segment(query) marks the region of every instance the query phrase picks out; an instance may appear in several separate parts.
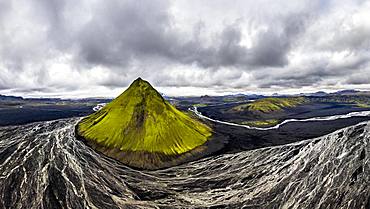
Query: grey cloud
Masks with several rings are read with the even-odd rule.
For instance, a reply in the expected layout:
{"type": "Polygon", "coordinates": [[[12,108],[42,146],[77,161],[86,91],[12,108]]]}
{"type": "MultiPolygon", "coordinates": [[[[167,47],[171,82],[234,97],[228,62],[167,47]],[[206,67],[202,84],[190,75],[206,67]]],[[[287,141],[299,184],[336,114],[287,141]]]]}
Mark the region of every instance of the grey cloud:
{"type": "Polygon", "coordinates": [[[350,84],[355,84],[353,85],[360,84],[369,84],[370,82],[370,69],[369,71],[353,75],[349,76],[350,77],[345,80],[345,83],[350,84]]]}
{"type": "Polygon", "coordinates": [[[202,87],[206,88],[211,86],[214,87],[220,86],[224,86],[225,83],[230,82],[230,86],[236,80],[240,78],[242,74],[242,71],[238,70],[215,69],[211,69],[203,70],[197,69],[197,71],[203,71],[200,74],[195,72],[188,76],[182,76],[186,73],[179,74],[175,76],[167,73],[162,74],[158,74],[152,78],[157,82],[153,83],[165,87],[202,87]]]}
{"type": "Polygon", "coordinates": [[[317,75],[312,75],[303,77],[296,78],[298,77],[292,78],[280,78],[266,79],[259,84],[259,87],[262,88],[280,87],[291,88],[297,88],[307,86],[311,86],[314,84],[316,84],[323,80],[323,78],[317,75]]]}
{"type": "Polygon", "coordinates": [[[273,86],[277,86],[291,88],[296,88],[306,86],[310,86],[318,84],[326,80],[332,80],[331,83],[335,80],[335,84],[342,82],[348,84],[369,84],[370,82],[369,78],[366,72],[362,72],[361,68],[362,69],[366,69],[368,65],[369,61],[368,56],[355,56],[352,58],[340,60],[340,63],[332,62],[323,59],[322,61],[312,63],[305,66],[301,66],[293,69],[286,69],[279,71],[279,70],[256,72],[255,75],[256,79],[260,80],[259,87],[264,88],[269,88],[273,86]],[[361,74],[357,74],[360,70],[361,74]]]}
{"type": "Polygon", "coordinates": [[[297,15],[286,17],[282,24],[280,31],[269,30],[261,33],[253,48],[249,49],[240,45],[241,37],[241,31],[237,24],[226,26],[223,31],[215,36],[219,44],[211,46],[206,46],[195,36],[189,39],[184,37],[176,31],[178,29],[172,26],[169,14],[167,13],[168,5],[161,2],[143,4],[135,2],[116,3],[114,4],[108,4],[98,8],[90,22],[82,28],[79,37],[79,56],[88,64],[99,64],[109,66],[124,66],[130,63],[134,59],[164,59],[170,62],[186,64],[190,64],[195,63],[204,68],[215,68],[236,66],[246,68],[264,66],[283,66],[288,63],[286,56],[294,39],[303,29],[304,15],[297,15]]]}
{"type": "Polygon", "coordinates": [[[1,79],[0,81],[0,90],[4,90],[10,88],[5,84],[4,83],[1,79]]]}
{"type": "Polygon", "coordinates": [[[339,34],[336,35],[334,43],[333,48],[337,50],[341,50],[345,49],[350,50],[356,50],[354,51],[361,49],[370,48],[370,26],[369,28],[363,27],[356,27],[345,33],[339,34]]]}
{"type": "Polygon", "coordinates": [[[49,87],[42,88],[44,87],[40,87],[38,88],[18,88],[13,91],[15,93],[40,93],[38,92],[46,93],[55,92],[53,91],[57,90],[49,87]]]}
{"type": "Polygon", "coordinates": [[[174,37],[166,31],[170,29],[168,14],[166,12],[167,6],[165,1],[114,1],[114,3],[102,5],[94,11],[92,19],[83,27],[78,35],[79,52],[79,56],[89,64],[98,64],[110,66],[125,66],[134,58],[144,58],[149,55],[154,56],[165,55],[169,53],[171,42],[173,42],[174,37]]]}
{"type": "Polygon", "coordinates": [[[284,18],[283,22],[282,31],[281,33],[277,33],[273,31],[268,31],[259,37],[257,47],[253,51],[256,55],[256,61],[257,65],[272,66],[283,66],[287,64],[287,54],[294,43],[297,36],[305,30],[305,26],[310,19],[309,19],[307,14],[292,14],[284,18]]]}

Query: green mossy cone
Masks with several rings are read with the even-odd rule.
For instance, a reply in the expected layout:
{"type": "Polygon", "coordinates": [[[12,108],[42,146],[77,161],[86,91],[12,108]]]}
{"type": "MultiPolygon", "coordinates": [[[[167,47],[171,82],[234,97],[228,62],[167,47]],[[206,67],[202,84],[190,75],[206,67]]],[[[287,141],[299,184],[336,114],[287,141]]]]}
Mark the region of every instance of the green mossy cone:
{"type": "Polygon", "coordinates": [[[130,85],[130,87],[119,96],[100,110],[81,120],[77,125],[76,132],[79,137],[84,139],[91,146],[109,156],[117,159],[130,166],[148,169],[153,169],[165,167],[179,163],[185,160],[185,158],[191,158],[198,153],[203,151],[205,147],[202,147],[212,135],[211,128],[195,119],[178,110],[165,100],[161,96],[148,82],[139,78],[130,85]]]}

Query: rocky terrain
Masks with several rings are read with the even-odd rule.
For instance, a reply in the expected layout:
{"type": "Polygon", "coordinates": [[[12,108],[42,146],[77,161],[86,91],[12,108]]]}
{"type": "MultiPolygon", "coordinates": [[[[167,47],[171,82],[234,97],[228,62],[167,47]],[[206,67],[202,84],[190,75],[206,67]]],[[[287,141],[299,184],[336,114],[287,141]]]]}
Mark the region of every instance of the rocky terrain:
{"type": "Polygon", "coordinates": [[[370,182],[370,123],[366,122],[336,131],[326,136],[285,145],[264,148],[230,154],[220,154],[163,170],[151,171],[139,171],[125,166],[119,162],[96,152],[74,137],[74,128],[80,118],[75,118],[0,128],[0,208],[185,208],[336,208],[349,208],[364,209],[370,207],[370,190],[368,186],[370,182]]]}

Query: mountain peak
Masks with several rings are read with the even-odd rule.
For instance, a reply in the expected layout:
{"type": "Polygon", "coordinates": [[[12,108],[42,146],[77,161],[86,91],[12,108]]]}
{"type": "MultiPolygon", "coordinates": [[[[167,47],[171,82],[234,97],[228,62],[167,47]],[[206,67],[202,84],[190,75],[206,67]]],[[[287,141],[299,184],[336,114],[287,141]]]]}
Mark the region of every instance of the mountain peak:
{"type": "Polygon", "coordinates": [[[153,88],[148,81],[144,80],[140,77],[139,77],[133,81],[130,86],[130,87],[133,86],[149,86],[153,88]]]}
{"type": "Polygon", "coordinates": [[[211,128],[197,120],[178,110],[168,102],[146,81],[138,78],[119,96],[100,110],[89,116],[81,120],[76,127],[76,134],[91,146],[99,151],[128,165],[146,169],[155,169],[177,164],[186,161],[189,157],[194,158],[194,156],[205,150],[204,144],[210,139],[213,134],[211,128]]]}
{"type": "Polygon", "coordinates": [[[139,77],[135,80],[131,84],[126,91],[125,91],[114,100],[113,99],[112,103],[122,102],[126,103],[128,99],[145,100],[154,100],[152,101],[160,100],[161,102],[165,102],[165,101],[159,92],[157,92],[154,88],[148,81],[144,80],[139,77]]]}
{"type": "Polygon", "coordinates": [[[136,88],[136,90],[140,90],[142,91],[149,90],[156,91],[152,85],[147,81],[142,79],[139,76],[137,79],[133,81],[131,85],[130,84],[129,89],[132,88],[136,88]]]}
{"type": "Polygon", "coordinates": [[[148,85],[152,87],[153,88],[149,82],[145,80],[140,77],[139,77],[133,81],[131,85],[148,85]]]}
{"type": "Polygon", "coordinates": [[[139,77],[133,81],[133,83],[137,83],[148,82],[144,80],[140,77],[139,77]]]}

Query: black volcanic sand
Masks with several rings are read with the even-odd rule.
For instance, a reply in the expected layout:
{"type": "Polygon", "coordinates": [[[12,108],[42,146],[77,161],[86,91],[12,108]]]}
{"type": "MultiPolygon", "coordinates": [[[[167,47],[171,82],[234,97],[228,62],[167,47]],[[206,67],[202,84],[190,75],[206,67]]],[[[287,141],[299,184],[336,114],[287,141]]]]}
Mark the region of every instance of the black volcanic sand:
{"type": "Polygon", "coordinates": [[[242,103],[237,104],[233,103],[234,104],[227,104],[203,107],[198,107],[198,111],[202,112],[202,114],[209,117],[217,120],[233,122],[249,121],[258,120],[276,119],[282,121],[288,119],[303,119],[324,116],[339,115],[346,114],[352,112],[370,110],[370,108],[361,108],[354,105],[347,104],[333,103],[310,103],[305,105],[301,105],[294,108],[285,109],[284,111],[279,111],[267,113],[256,112],[246,111],[240,112],[236,112],[230,111],[230,109],[242,103]]]}
{"type": "Polygon", "coordinates": [[[82,106],[72,105],[46,105],[42,106],[25,106],[22,108],[0,108],[0,126],[16,125],[20,125],[29,123],[33,122],[54,120],[59,119],[73,117],[79,117],[87,115],[93,113],[93,106],[88,106],[80,105],[82,106]]]}
{"type": "Polygon", "coordinates": [[[291,122],[284,124],[277,129],[265,130],[256,130],[216,123],[208,121],[209,124],[214,127],[214,129],[223,134],[229,137],[229,143],[220,151],[215,154],[228,153],[233,153],[241,151],[257,149],[260,148],[287,144],[321,136],[331,133],[339,129],[357,124],[364,121],[369,121],[370,117],[354,117],[350,118],[340,119],[329,121],[320,121],[298,122],[291,122]]]}
{"type": "MultiPolygon", "coordinates": [[[[219,132],[227,136],[229,141],[227,145],[220,151],[216,154],[225,153],[233,153],[244,150],[249,150],[271,146],[282,145],[317,137],[325,135],[342,128],[357,124],[361,122],[370,120],[370,117],[353,117],[349,118],[326,121],[291,122],[284,124],[277,129],[265,130],[257,130],[227,125],[209,121],[204,119],[203,120],[219,132]]],[[[286,119],[296,118],[297,119],[304,119],[316,117],[345,114],[356,111],[361,111],[370,110],[369,108],[360,108],[349,105],[334,103],[313,103],[289,109],[284,112],[280,112],[256,115],[249,114],[243,115],[226,113],[227,110],[239,104],[232,103],[234,104],[227,104],[203,107],[198,107],[198,110],[204,115],[213,119],[224,121],[232,121],[236,118],[244,118],[241,120],[256,120],[256,117],[273,118],[278,118],[282,121],[286,119]]]]}

